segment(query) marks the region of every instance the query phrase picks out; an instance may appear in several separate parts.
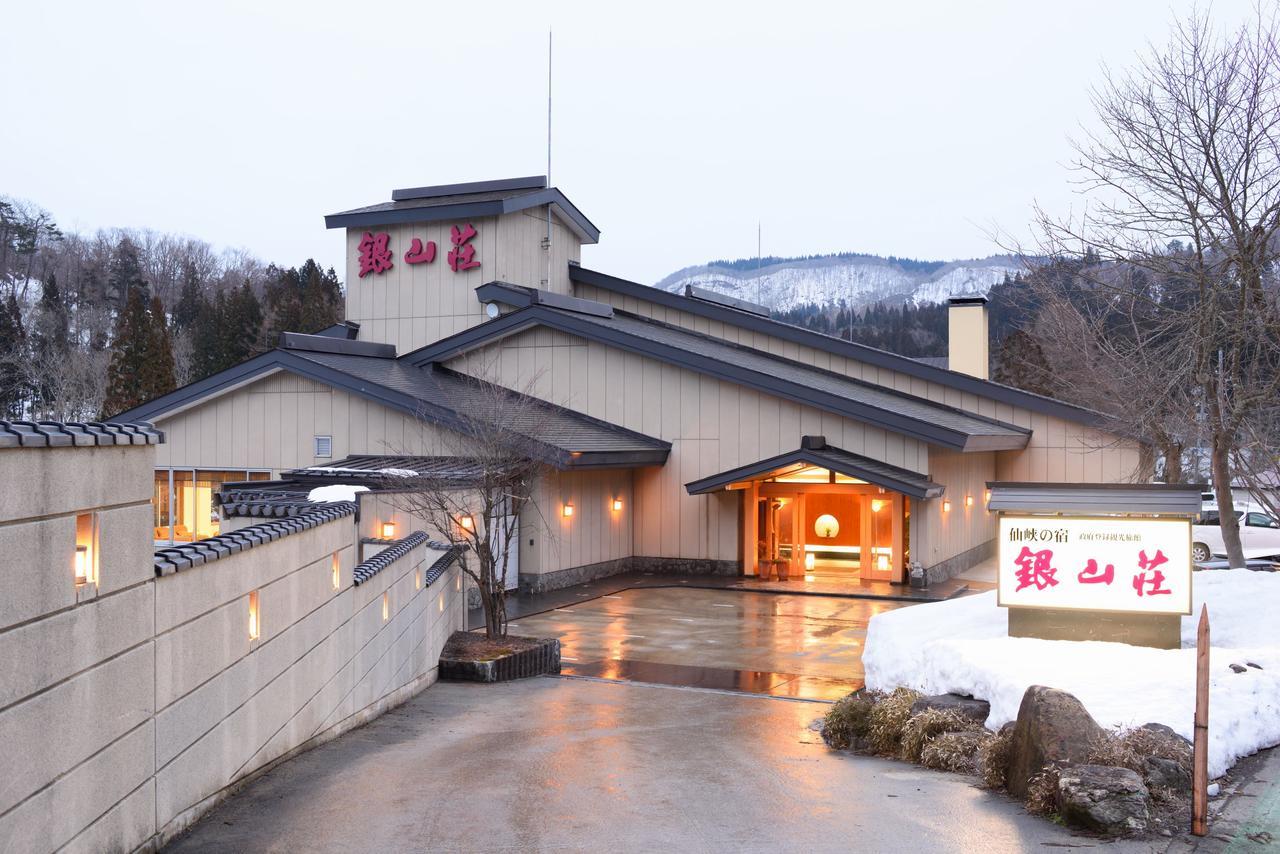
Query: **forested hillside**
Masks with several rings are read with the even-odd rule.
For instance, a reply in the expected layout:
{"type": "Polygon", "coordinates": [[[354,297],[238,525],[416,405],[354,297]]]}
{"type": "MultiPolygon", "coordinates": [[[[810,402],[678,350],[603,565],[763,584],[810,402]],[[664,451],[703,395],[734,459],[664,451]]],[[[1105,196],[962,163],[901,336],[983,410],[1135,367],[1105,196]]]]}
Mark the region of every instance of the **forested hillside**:
{"type": "Polygon", "coordinates": [[[52,214],[31,203],[0,196],[0,418],[78,420],[103,418],[271,349],[281,331],[316,332],[342,319],[343,289],[333,269],[322,270],[310,259],[295,267],[267,263],[241,250],[219,250],[197,238],[146,230],[110,229],[84,234],[61,230],[52,214]]]}

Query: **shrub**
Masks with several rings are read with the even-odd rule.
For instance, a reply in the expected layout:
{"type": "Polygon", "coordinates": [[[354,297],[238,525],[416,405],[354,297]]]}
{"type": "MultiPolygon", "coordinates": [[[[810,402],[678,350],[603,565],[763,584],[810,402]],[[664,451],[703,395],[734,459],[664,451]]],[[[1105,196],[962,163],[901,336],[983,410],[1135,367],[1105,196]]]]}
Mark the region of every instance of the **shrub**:
{"type": "Polygon", "coordinates": [[[980,726],[974,721],[954,711],[930,708],[910,717],[903,727],[901,734],[901,754],[903,759],[913,762],[921,762],[923,748],[936,737],[942,734],[976,729],[980,726]]]}
{"type": "Polygon", "coordinates": [[[958,773],[971,773],[975,771],[977,755],[994,736],[983,728],[971,730],[944,732],[926,742],[920,753],[920,763],[929,768],[958,773]]]}
{"type": "Polygon", "coordinates": [[[859,691],[850,694],[835,703],[825,716],[821,732],[824,742],[830,747],[836,749],[847,749],[854,745],[855,739],[866,738],[870,728],[871,711],[877,701],[882,695],[878,692],[859,691]]]}
{"type": "Polygon", "coordinates": [[[1005,728],[986,742],[978,757],[979,773],[985,786],[994,789],[1003,789],[1006,784],[1006,772],[1012,740],[1012,728],[1005,728]]]}
{"type": "Polygon", "coordinates": [[[1026,796],[1026,807],[1029,812],[1040,815],[1052,815],[1058,812],[1058,801],[1059,769],[1055,766],[1048,766],[1029,780],[1026,796]]]}
{"type": "Polygon", "coordinates": [[[918,692],[900,686],[888,695],[883,697],[872,707],[869,718],[868,738],[872,749],[879,753],[887,755],[897,755],[903,730],[911,715],[911,706],[921,696],[918,692]]]}

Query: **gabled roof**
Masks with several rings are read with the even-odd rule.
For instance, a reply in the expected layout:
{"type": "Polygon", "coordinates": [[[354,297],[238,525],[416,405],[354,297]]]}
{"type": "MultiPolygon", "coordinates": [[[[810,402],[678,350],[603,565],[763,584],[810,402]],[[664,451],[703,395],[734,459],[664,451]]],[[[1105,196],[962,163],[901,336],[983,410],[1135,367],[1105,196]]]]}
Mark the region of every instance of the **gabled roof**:
{"type": "MultiPolygon", "coordinates": [[[[439,362],[529,328],[543,326],[672,364],[950,449],[974,452],[1024,448],[1032,431],[1012,425],[692,331],[614,309],[609,315],[567,310],[535,302],[406,355],[401,361],[422,366],[439,362]]],[[[525,289],[505,284],[503,288],[517,293],[525,289]]],[[[499,295],[491,290],[486,298],[499,299],[499,295]]]]}
{"type": "Polygon", "coordinates": [[[869,364],[1029,410],[1104,429],[1116,429],[1106,415],[1089,409],[948,369],[942,366],[861,344],[848,341],[717,302],[680,295],[585,268],[571,262],[569,268],[570,280],[743,328],[869,364]]]}
{"type": "MultiPolygon", "coordinates": [[[[306,377],[467,435],[476,412],[491,402],[489,394],[473,379],[438,366],[417,367],[402,360],[363,355],[276,349],[198,382],[193,383],[122,414],[134,420],[165,417],[282,370],[306,377]]],[[[606,468],[665,464],[671,444],[543,401],[505,392],[525,404],[512,409],[524,422],[507,425],[517,432],[529,436],[542,451],[542,460],[557,468],[606,468]]]]}
{"type": "Polygon", "coordinates": [[[934,498],[943,495],[944,487],[922,474],[827,445],[821,436],[805,436],[797,450],[732,469],[686,484],[687,492],[691,495],[707,493],[723,489],[736,482],[755,479],[780,469],[798,464],[817,466],[919,499],[934,498]]]}
{"type": "Polygon", "coordinates": [[[557,217],[586,243],[598,243],[600,230],[556,188],[548,187],[545,175],[529,177],[395,190],[390,201],[344,211],[325,216],[326,228],[375,226],[411,222],[425,222],[501,215],[550,204],[557,217]]]}

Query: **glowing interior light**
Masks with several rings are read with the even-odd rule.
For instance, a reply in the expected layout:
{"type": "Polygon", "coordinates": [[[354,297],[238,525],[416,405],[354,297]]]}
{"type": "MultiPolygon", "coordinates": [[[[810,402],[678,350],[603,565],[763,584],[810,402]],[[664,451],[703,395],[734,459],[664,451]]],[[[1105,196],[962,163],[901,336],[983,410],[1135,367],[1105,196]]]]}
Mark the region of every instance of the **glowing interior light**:
{"type": "Polygon", "coordinates": [[[871,512],[878,513],[886,506],[888,502],[881,499],[874,499],[870,502],[871,512]]]}
{"type": "Polygon", "coordinates": [[[332,556],[331,563],[331,575],[332,587],[335,591],[339,589],[341,584],[340,561],[339,555],[336,551],[332,556]]]}
{"type": "Polygon", "coordinates": [[[815,520],[814,529],[816,535],[821,538],[833,538],[838,535],[840,528],[838,520],[832,514],[822,514],[815,520]]]}
{"type": "Polygon", "coordinates": [[[393,539],[395,536],[395,523],[388,521],[381,524],[381,539],[393,539]]]}
{"type": "Polygon", "coordinates": [[[807,571],[812,571],[815,566],[815,555],[812,553],[806,553],[804,561],[804,566],[807,571]]]}
{"type": "Polygon", "coordinates": [[[885,571],[889,570],[890,566],[889,556],[885,554],[881,554],[877,556],[877,570],[881,571],[885,571]]]}
{"type": "Polygon", "coordinates": [[[422,584],[422,575],[420,569],[415,572],[415,590],[421,590],[422,584]]]}
{"type": "Polygon", "coordinates": [[[389,593],[384,592],[382,599],[382,618],[385,623],[389,618],[389,593]]]}
{"type": "Polygon", "coordinates": [[[88,580],[88,551],[87,546],[81,545],[75,546],[74,567],[74,577],[76,585],[85,584],[88,580]]]}
{"type": "Polygon", "coordinates": [[[438,610],[443,613],[444,610],[444,600],[443,596],[438,598],[438,610]]]}
{"type": "Polygon", "coordinates": [[[250,640],[255,640],[260,637],[259,593],[255,590],[249,594],[249,636],[250,640]]]}

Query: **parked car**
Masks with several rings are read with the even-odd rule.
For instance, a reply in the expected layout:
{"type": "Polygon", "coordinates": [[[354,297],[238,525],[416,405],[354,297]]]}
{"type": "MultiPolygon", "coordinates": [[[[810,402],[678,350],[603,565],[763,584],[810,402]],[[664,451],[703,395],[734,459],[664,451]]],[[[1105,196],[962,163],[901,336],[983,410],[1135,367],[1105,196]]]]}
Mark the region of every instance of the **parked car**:
{"type": "MultiPolygon", "coordinates": [[[[1245,559],[1280,556],[1280,522],[1263,512],[1251,511],[1238,513],[1243,551],[1245,559]]],[[[1192,526],[1192,559],[1197,562],[1209,561],[1213,556],[1225,556],[1226,552],[1219,523],[1219,515],[1215,510],[1202,513],[1200,522],[1192,526]]]]}

